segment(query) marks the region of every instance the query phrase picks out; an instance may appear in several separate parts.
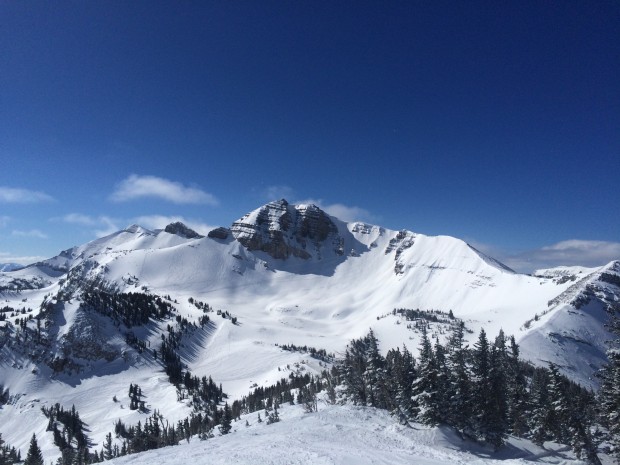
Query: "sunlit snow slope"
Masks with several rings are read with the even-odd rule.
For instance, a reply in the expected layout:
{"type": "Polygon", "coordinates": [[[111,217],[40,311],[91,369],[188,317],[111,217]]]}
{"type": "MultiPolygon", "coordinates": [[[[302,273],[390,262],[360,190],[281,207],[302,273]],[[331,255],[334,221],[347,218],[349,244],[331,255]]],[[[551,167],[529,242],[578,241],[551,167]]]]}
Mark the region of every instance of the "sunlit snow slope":
{"type": "MultiPolygon", "coordinates": [[[[583,384],[597,386],[592,374],[604,360],[606,307],[618,305],[620,261],[592,269],[541,270],[537,276],[518,274],[460,240],[445,236],[432,237],[407,231],[394,231],[363,223],[344,223],[312,205],[292,205],[283,200],[273,202],[245,215],[228,228],[219,228],[203,238],[182,227],[151,231],[135,225],[20,270],[0,274],[0,291],[4,304],[17,310],[17,314],[6,313],[10,326],[0,321],[0,384],[11,391],[11,402],[0,410],[0,431],[6,441],[24,449],[32,430],[40,434],[45,454],[57,454],[39,407],[57,402],[68,407],[74,404],[89,427],[92,439],[99,444],[118,418],[132,425],[144,414],[128,410],[128,383],[138,383],[146,394],[148,405],[161,411],[171,422],[185,417],[192,409],[178,398],[150,349],[141,354],[125,342],[129,329],[81,305],[83,290],[93,288],[119,292],[139,292],[164,297],[181,317],[195,323],[203,313],[190,298],[230,313],[237,321],[211,313],[211,324],[185,332],[180,352],[184,363],[197,376],[212,376],[233,399],[247,393],[252,386],[274,382],[294,370],[322,371],[318,361],[303,353],[282,351],[277,344],[307,345],[340,355],[350,339],[362,336],[372,327],[379,339],[382,352],[404,344],[416,353],[420,337],[394,309],[441,310],[464,320],[471,341],[483,327],[492,338],[501,329],[517,338],[524,356],[539,364],[557,363],[566,374],[583,384]],[[16,339],[15,320],[38,313],[44,301],[47,309],[42,331],[46,346],[16,339]]],[[[176,320],[152,320],[146,325],[130,329],[153,350],[176,320]]]]}

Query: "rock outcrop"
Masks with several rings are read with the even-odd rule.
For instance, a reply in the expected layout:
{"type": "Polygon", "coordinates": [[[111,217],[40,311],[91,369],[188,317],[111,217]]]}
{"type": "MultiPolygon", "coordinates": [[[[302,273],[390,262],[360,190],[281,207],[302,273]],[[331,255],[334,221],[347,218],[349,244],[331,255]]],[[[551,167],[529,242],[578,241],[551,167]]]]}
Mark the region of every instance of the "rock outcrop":
{"type": "Polygon", "coordinates": [[[175,222],[170,224],[165,227],[164,231],[168,233],[173,234],[189,239],[202,238],[204,237],[181,222],[175,222]]]}
{"type": "Polygon", "coordinates": [[[227,239],[231,231],[227,228],[222,227],[218,227],[210,231],[209,232],[207,236],[210,238],[223,240],[227,239]]]}
{"type": "Polygon", "coordinates": [[[344,251],[344,239],[339,235],[337,226],[327,214],[315,205],[292,205],[283,199],[278,201],[271,202],[250,213],[233,223],[231,230],[233,237],[250,251],[262,251],[277,259],[285,259],[292,256],[307,259],[314,257],[320,259],[324,253],[331,251],[337,255],[342,255],[344,251]]]}

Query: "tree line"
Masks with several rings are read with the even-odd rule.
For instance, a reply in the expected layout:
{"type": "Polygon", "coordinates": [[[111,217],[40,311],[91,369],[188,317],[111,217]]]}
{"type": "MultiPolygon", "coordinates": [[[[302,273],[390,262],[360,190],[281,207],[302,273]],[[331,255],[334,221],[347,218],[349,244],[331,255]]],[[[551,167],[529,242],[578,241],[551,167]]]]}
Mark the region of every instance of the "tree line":
{"type": "Polygon", "coordinates": [[[422,337],[417,360],[406,348],[390,350],[384,358],[379,351],[379,343],[372,330],[365,337],[352,341],[347,347],[342,363],[336,366],[335,372],[348,400],[354,403],[389,410],[403,423],[414,421],[429,425],[445,424],[451,426],[463,437],[487,443],[498,449],[504,444],[508,434],[528,438],[539,445],[550,439],[571,445],[576,454],[597,463],[595,442],[590,431],[595,419],[595,399],[593,393],[568,380],[553,364],[548,368],[535,368],[523,362],[519,357],[519,348],[513,337],[507,338],[502,330],[491,342],[483,329],[472,348],[467,347],[464,340],[464,325],[456,325],[445,346],[437,340],[432,343],[426,331],[422,330],[422,337]]]}

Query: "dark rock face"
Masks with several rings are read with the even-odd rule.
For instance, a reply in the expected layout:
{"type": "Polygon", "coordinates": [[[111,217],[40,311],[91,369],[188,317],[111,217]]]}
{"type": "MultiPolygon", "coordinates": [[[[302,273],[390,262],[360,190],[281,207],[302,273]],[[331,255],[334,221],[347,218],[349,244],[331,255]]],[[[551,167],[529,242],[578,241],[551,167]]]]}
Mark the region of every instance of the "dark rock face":
{"type": "Polygon", "coordinates": [[[182,223],[180,222],[175,222],[167,225],[164,231],[168,233],[173,234],[189,239],[200,238],[204,237],[182,223]]]}
{"type": "Polygon", "coordinates": [[[219,227],[217,228],[212,230],[208,233],[207,237],[211,238],[224,240],[227,239],[230,232],[229,228],[219,227]]]}
{"type": "Polygon", "coordinates": [[[265,205],[241,218],[232,225],[231,231],[236,240],[250,251],[259,250],[267,253],[277,259],[285,259],[291,256],[307,259],[314,257],[321,258],[321,250],[332,249],[337,255],[342,255],[342,239],[338,233],[338,229],[329,216],[315,205],[291,205],[283,199],[265,205]]]}

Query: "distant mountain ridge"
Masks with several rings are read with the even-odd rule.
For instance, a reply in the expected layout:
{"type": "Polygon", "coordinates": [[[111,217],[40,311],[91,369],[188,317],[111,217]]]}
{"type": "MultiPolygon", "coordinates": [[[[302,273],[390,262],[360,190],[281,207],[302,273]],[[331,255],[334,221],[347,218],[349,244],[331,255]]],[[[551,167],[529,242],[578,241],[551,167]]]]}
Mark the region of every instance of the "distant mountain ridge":
{"type": "Polygon", "coordinates": [[[0,272],[5,272],[14,271],[23,267],[25,265],[21,265],[16,263],[0,263],[0,272]]]}

